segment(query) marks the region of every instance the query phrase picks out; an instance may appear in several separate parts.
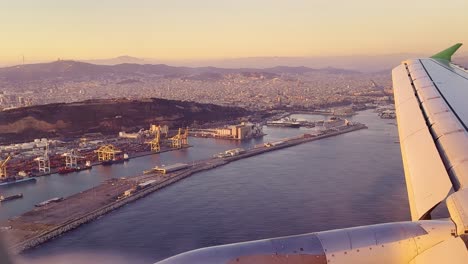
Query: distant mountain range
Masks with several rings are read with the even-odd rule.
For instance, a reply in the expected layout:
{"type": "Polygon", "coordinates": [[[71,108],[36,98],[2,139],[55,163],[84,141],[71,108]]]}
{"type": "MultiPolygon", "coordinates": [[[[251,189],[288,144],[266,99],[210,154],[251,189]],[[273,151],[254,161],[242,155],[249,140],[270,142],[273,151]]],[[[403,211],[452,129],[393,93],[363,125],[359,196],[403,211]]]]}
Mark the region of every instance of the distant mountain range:
{"type": "MultiPolygon", "coordinates": [[[[225,59],[199,60],[190,61],[190,60],[171,61],[157,60],[149,58],[139,58],[128,56],[123,56],[115,58],[103,60],[98,60],[82,61],[97,64],[114,65],[124,63],[151,64],[166,64],[174,66],[197,67],[209,67],[209,66],[221,68],[272,68],[281,65],[291,67],[324,68],[329,67],[364,72],[374,72],[387,71],[393,68],[403,60],[410,58],[425,57],[432,55],[430,54],[402,53],[400,54],[374,55],[333,56],[296,57],[253,57],[225,59]]],[[[468,53],[457,53],[453,60],[468,67],[468,53]]]]}
{"type": "Polygon", "coordinates": [[[130,56],[124,55],[125,56],[121,56],[114,58],[106,59],[86,60],[81,61],[83,62],[100,65],[114,65],[127,63],[134,64],[153,64],[154,62],[147,60],[130,56]]]}
{"type": "Polygon", "coordinates": [[[360,74],[356,71],[333,68],[325,68],[317,69],[306,67],[296,67],[280,66],[269,68],[260,69],[250,68],[242,68],[236,69],[209,67],[180,67],[170,66],[163,64],[146,64],[126,63],[114,65],[100,65],[82,62],[62,60],[48,63],[29,64],[0,68],[0,79],[14,82],[53,79],[65,79],[94,78],[124,76],[159,76],[169,78],[203,78],[205,77],[209,79],[217,78],[221,78],[223,74],[257,73],[259,72],[264,73],[272,78],[276,75],[285,74],[303,74],[311,72],[330,74],[360,74]]]}
{"type": "MultiPolygon", "coordinates": [[[[121,56],[116,58],[99,60],[91,60],[86,62],[63,60],[45,63],[27,64],[0,68],[0,79],[8,81],[28,81],[50,79],[96,78],[121,75],[130,76],[137,76],[157,75],[168,78],[178,77],[186,79],[207,80],[222,78],[222,74],[228,74],[262,72],[272,78],[274,74],[303,74],[313,72],[331,74],[360,74],[360,71],[350,69],[362,68],[364,72],[369,72],[381,74],[390,73],[392,68],[403,60],[408,58],[425,56],[413,54],[400,54],[396,55],[381,56],[317,57],[264,57],[221,60],[190,62],[184,62],[188,65],[217,65],[223,67],[203,66],[170,66],[166,64],[153,64],[151,59],[144,59],[127,56],[121,56]],[[235,66],[254,65],[257,67],[244,68],[235,66]],[[333,68],[329,65],[339,65],[333,68]]],[[[468,55],[455,57],[453,62],[468,68],[468,55]]]]}
{"type": "MultiPolygon", "coordinates": [[[[398,65],[401,61],[409,58],[426,57],[432,54],[400,53],[402,54],[372,55],[332,56],[294,57],[252,57],[204,60],[164,60],[148,58],[139,58],[126,55],[107,59],[81,60],[76,61],[98,65],[138,64],[142,65],[147,64],[157,65],[162,64],[178,67],[204,68],[208,67],[232,69],[251,68],[259,69],[272,68],[276,67],[280,65],[288,67],[303,67],[316,69],[329,68],[327,67],[370,73],[388,71],[398,65]]],[[[454,61],[468,68],[468,53],[461,51],[454,56],[454,61]]],[[[40,62],[30,62],[34,64],[40,62]]]]}

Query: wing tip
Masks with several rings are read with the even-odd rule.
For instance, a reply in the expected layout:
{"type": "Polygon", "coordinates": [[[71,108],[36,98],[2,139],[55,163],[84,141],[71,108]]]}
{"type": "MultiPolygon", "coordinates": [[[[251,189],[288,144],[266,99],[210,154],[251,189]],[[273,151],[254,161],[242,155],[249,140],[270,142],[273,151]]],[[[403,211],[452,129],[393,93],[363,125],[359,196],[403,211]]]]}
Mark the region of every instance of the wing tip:
{"type": "Polygon", "coordinates": [[[452,57],[455,53],[463,44],[462,43],[458,43],[454,45],[430,57],[434,59],[439,59],[444,60],[451,61],[452,57]]]}

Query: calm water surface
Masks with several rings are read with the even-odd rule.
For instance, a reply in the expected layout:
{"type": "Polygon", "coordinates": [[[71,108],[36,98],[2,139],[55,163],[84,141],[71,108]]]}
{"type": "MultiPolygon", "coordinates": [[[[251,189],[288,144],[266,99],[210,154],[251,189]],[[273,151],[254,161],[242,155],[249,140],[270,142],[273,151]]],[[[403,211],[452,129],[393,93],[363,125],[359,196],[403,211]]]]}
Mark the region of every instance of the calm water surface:
{"type": "MultiPolygon", "coordinates": [[[[395,221],[410,220],[399,146],[395,120],[383,120],[371,111],[365,111],[352,118],[368,125],[369,129],[354,132],[293,147],[234,162],[222,167],[195,175],[113,212],[41,246],[26,252],[25,257],[37,258],[71,252],[102,253],[130,257],[133,263],[151,263],[178,253],[201,247],[339,228],[395,221]]],[[[25,192],[25,198],[1,210],[11,215],[19,214],[32,208],[31,202],[38,202],[54,196],[65,196],[93,186],[108,178],[131,175],[158,164],[167,164],[179,161],[187,162],[208,157],[215,153],[238,146],[245,147],[260,143],[261,140],[239,143],[209,139],[192,139],[193,148],[186,150],[145,157],[132,160],[126,164],[108,167],[97,167],[89,172],[82,172],[67,176],[53,176],[41,178],[36,185],[21,186],[11,192],[25,192]]],[[[269,141],[304,133],[305,129],[264,128],[267,135],[263,140],[269,141]]],[[[299,119],[318,120],[324,117],[308,115],[294,115],[299,119]]]]}

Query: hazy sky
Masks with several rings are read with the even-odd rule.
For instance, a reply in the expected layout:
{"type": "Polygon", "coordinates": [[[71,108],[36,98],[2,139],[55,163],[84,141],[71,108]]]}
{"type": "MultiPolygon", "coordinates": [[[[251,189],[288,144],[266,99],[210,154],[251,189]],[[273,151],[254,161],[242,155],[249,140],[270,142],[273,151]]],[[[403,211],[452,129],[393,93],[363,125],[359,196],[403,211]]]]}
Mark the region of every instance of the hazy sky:
{"type": "Polygon", "coordinates": [[[409,52],[434,52],[458,42],[468,42],[468,0],[184,0],[76,0],[0,0],[0,62],[20,61],[23,53],[27,60],[80,59],[109,58],[122,55],[166,59],[204,59],[261,56],[298,56],[372,54],[383,54],[409,52]]]}

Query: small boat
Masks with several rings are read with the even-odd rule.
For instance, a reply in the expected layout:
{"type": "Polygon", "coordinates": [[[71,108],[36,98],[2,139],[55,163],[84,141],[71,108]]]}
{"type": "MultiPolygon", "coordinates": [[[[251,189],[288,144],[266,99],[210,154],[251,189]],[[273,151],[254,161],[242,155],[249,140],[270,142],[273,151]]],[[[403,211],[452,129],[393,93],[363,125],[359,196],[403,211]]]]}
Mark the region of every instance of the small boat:
{"type": "Polygon", "coordinates": [[[21,193],[17,194],[16,194],[8,196],[0,196],[0,202],[4,202],[16,199],[22,198],[23,196],[23,194],[21,193]]]}
{"type": "Polygon", "coordinates": [[[5,180],[1,182],[0,181],[0,186],[4,186],[16,184],[25,183],[29,182],[32,183],[38,181],[34,178],[29,177],[27,178],[20,179],[12,178],[8,178],[5,180]]]}
{"type": "Polygon", "coordinates": [[[62,167],[58,169],[58,174],[67,174],[69,173],[78,171],[78,168],[72,167],[62,167]]]}
{"type": "Polygon", "coordinates": [[[55,203],[59,202],[63,200],[63,197],[57,197],[47,200],[35,205],[36,207],[40,207],[45,206],[51,203],[55,203]]]}

